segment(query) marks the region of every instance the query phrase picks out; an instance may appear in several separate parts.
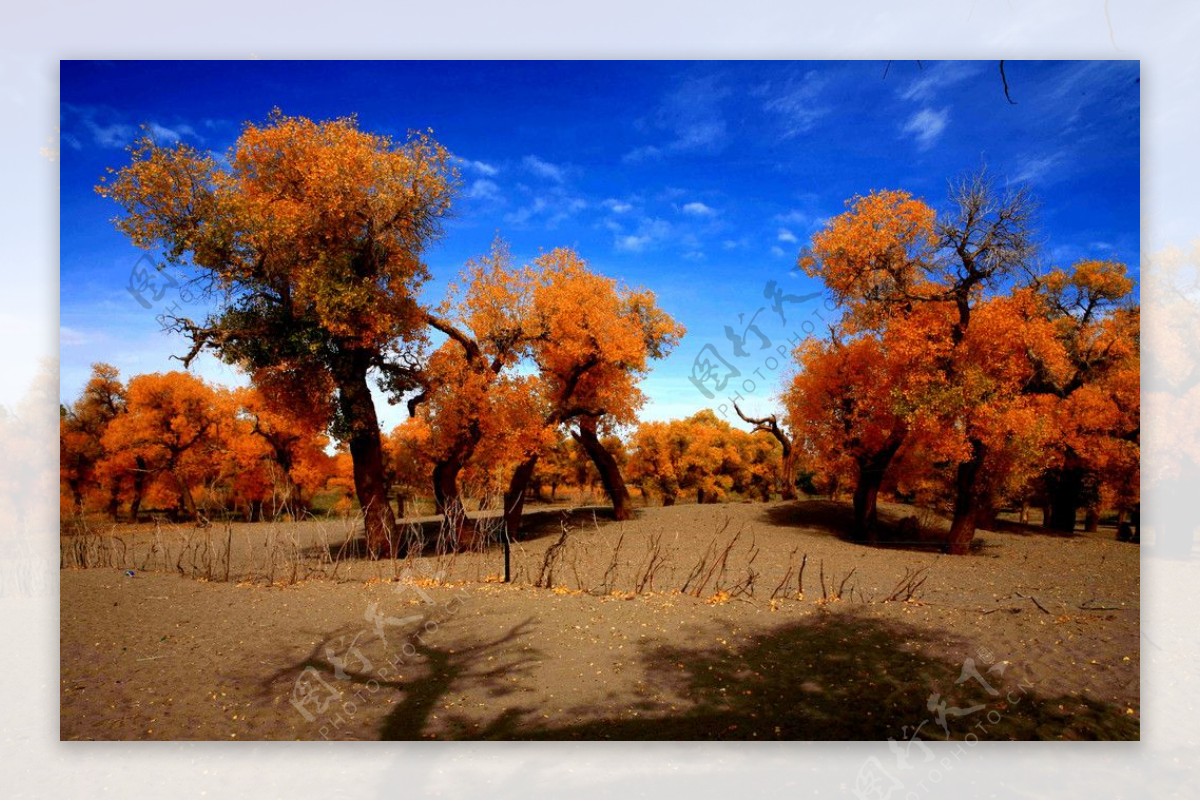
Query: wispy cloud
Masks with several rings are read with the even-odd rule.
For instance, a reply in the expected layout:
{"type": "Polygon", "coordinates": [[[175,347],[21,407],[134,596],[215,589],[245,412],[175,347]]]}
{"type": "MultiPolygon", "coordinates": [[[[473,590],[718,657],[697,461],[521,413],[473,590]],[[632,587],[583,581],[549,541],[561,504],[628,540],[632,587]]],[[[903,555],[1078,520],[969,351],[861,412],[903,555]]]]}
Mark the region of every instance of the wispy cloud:
{"type": "Polygon", "coordinates": [[[913,136],[922,150],[931,148],[946,128],[949,120],[949,108],[938,109],[924,108],[911,116],[902,127],[903,133],[913,136]]]}
{"type": "Polygon", "coordinates": [[[522,164],[526,170],[539,177],[561,183],[565,178],[565,171],[563,167],[551,163],[542,159],[535,155],[528,155],[522,160],[522,164]]]}
{"type": "Polygon", "coordinates": [[[613,198],[609,198],[602,201],[601,205],[605,208],[617,214],[623,214],[632,210],[632,204],[626,201],[613,198]]]}
{"type": "Polygon", "coordinates": [[[907,83],[898,93],[902,99],[923,103],[934,101],[942,91],[977,74],[981,68],[978,64],[967,62],[956,62],[946,61],[925,65],[921,68],[918,77],[907,83]]]}
{"type": "Polygon", "coordinates": [[[614,241],[614,247],[619,251],[638,253],[660,243],[668,237],[672,230],[670,224],[663,220],[655,218],[643,218],[639,223],[637,230],[632,233],[618,233],[614,241]]]}
{"type": "Polygon", "coordinates": [[[686,214],[701,217],[710,217],[716,214],[715,210],[702,202],[697,201],[693,201],[682,206],[682,211],[686,214]]]}
{"type": "Polygon", "coordinates": [[[79,346],[87,344],[92,340],[85,333],[76,329],[65,326],[60,326],[60,334],[59,341],[61,347],[79,346]]]}
{"type": "Polygon", "coordinates": [[[779,242],[789,243],[794,244],[799,242],[797,236],[790,230],[786,228],[780,228],[777,234],[777,238],[779,242]]]}
{"type": "Polygon", "coordinates": [[[638,164],[657,160],[662,157],[662,152],[660,148],[652,145],[648,145],[635,148],[622,156],[622,162],[628,164],[638,164]]]}
{"type": "Polygon", "coordinates": [[[471,172],[488,177],[493,177],[499,174],[499,168],[489,163],[482,161],[463,158],[455,156],[452,160],[455,165],[465,171],[471,172]]]}
{"type": "Polygon", "coordinates": [[[770,251],[771,255],[777,258],[781,258],[785,256],[786,252],[780,247],[776,245],[771,247],[770,251]]]}
{"type": "Polygon", "coordinates": [[[784,124],[783,138],[790,138],[807,132],[813,129],[819,120],[827,116],[831,111],[830,107],[818,102],[828,80],[814,71],[809,71],[800,79],[791,78],[780,88],[765,86],[758,91],[768,98],[764,103],[764,109],[777,115],[784,124]]]}
{"type": "Polygon", "coordinates": [[[1013,181],[1017,183],[1024,183],[1043,184],[1052,179],[1056,171],[1062,169],[1068,160],[1063,152],[1055,152],[1047,155],[1023,158],[1018,161],[1013,181]]]}
{"type": "Polygon", "coordinates": [[[589,204],[584,198],[573,195],[560,188],[556,188],[547,193],[534,196],[529,202],[504,216],[505,221],[516,226],[524,226],[536,221],[548,228],[553,228],[587,208],[589,204]]]}
{"type": "Polygon", "coordinates": [[[182,124],[170,127],[155,122],[151,122],[146,125],[149,134],[158,144],[172,144],[181,141],[184,137],[199,138],[195,130],[190,125],[182,124]]]}
{"type": "Polygon", "coordinates": [[[640,120],[639,125],[665,134],[665,140],[658,144],[649,144],[635,148],[624,155],[622,159],[625,163],[636,164],[659,159],[670,153],[697,153],[710,155],[720,152],[728,142],[728,127],[722,108],[724,101],[732,95],[731,89],[716,75],[691,76],[684,80],[666,96],[648,120],[640,120]]]}
{"type": "Polygon", "coordinates": [[[129,145],[143,132],[159,144],[176,144],[186,137],[203,143],[204,139],[192,125],[180,122],[169,125],[154,120],[137,123],[123,114],[104,106],[93,106],[64,103],[62,107],[63,142],[73,149],[80,150],[86,141],[103,148],[123,148],[129,145]]]}

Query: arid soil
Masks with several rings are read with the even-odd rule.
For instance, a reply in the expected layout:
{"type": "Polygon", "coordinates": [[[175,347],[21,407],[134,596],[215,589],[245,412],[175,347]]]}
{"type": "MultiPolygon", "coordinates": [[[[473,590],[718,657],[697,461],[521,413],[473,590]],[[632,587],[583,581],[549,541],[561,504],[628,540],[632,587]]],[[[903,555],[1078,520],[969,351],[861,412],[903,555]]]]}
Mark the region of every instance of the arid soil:
{"type": "MultiPolygon", "coordinates": [[[[504,561],[495,543],[465,554],[366,560],[350,523],[312,522],[221,526],[120,526],[64,535],[64,567],[61,573],[61,738],[66,739],[897,739],[1137,739],[1139,735],[1139,550],[1115,540],[1111,529],[1064,538],[1014,526],[979,533],[973,555],[953,558],[933,551],[860,546],[844,541],[846,505],[815,500],[640,509],[634,522],[614,523],[601,509],[536,511],[527,535],[512,545],[513,583],[500,583],[504,561]]],[[[894,522],[913,510],[889,505],[883,517],[894,522]]],[[[420,530],[434,540],[437,524],[428,520],[420,530]]],[[[923,527],[945,525],[925,516],[923,527]]]]}

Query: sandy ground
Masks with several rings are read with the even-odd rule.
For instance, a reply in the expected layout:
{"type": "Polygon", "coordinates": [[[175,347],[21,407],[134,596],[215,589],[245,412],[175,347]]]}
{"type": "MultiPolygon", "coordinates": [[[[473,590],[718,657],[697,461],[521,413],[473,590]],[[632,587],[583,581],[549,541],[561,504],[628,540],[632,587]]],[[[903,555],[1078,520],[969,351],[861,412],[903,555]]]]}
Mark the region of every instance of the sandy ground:
{"type": "MultiPolygon", "coordinates": [[[[499,583],[502,559],[496,546],[465,554],[372,561],[362,558],[351,527],[324,523],[236,525],[202,530],[153,526],[110,528],[64,546],[64,563],[103,566],[61,570],[61,738],[66,739],[889,739],[916,755],[920,739],[1136,739],[1140,736],[1138,546],[1115,542],[1112,531],[1058,538],[1030,529],[980,533],[972,556],[854,545],[839,538],[848,510],[827,500],[642,509],[631,523],[607,521],[601,511],[539,511],[527,536],[513,546],[514,583],[499,583]]],[[[893,521],[911,510],[885,507],[893,521]]]]}

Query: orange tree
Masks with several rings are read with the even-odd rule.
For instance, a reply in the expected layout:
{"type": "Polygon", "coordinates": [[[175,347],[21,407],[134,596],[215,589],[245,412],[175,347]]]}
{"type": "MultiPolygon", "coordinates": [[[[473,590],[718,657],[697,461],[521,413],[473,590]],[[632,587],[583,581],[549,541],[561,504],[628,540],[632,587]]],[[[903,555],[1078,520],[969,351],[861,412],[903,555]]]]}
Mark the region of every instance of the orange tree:
{"type": "Polygon", "coordinates": [[[511,533],[517,532],[527,487],[541,455],[556,442],[556,433],[564,425],[595,466],[618,521],[633,516],[630,497],[621,472],[620,455],[606,441],[605,434],[612,435],[619,427],[633,424],[646,398],[638,387],[654,359],[666,357],[683,335],[684,329],[659,307],[653,292],[624,286],[612,279],[594,272],[573,249],[559,248],[539,256],[526,274],[530,280],[526,354],[536,368],[535,405],[540,410],[543,435],[528,440],[505,494],[506,528],[511,533]]]}
{"type": "Polygon", "coordinates": [[[131,148],[132,160],[96,188],[125,210],[116,225],[140,247],[162,247],[166,261],[189,269],[217,303],[216,310],[200,321],[177,316],[166,317],[166,326],[190,336],[193,344],[185,363],[206,347],[249,370],[256,382],[292,385],[291,397],[307,396],[307,405],[324,416],[352,455],[355,491],[364,514],[370,550],[377,553],[392,541],[395,518],[387,501],[380,431],[366,376],[379,369],[391,390],[401,393],[414,388],[406,344],[417,338],[425,318],[414,293],[428,274],[420,255],[437,234],[458,182],[447,152],[427,135],[414,135],[403,143],[359,130],[354,118],[317,122],[275,112],[265,125],[247,124],[224,163],[183,143],[164,148],[145,137],[131,148]]]}
{"type": "MultiPolygon", "coordinates": [[[[528,271],[513,267],[507,246],[497,240],[488,256],[467,263],[458,286],[452,287],[449,298],[438,309],[425,313],[426,323],[447,338],[425,361],[420,372],[421,390],[409,403],[410,413],[422,412],[430,430],[429,444],[433,465],[432,482],[437,514],[443,514],[453,529],[455,544],[462,544],[469,533],[459,480],[486,436],[493,440],[493,452],[507,442],[516,448],[526,432],[506,430],[526,401],[520,391],[521,379],[511,373],[528,341],[528,271]]],[[[504,459],[502,454],[492,452],[491,459],[504,459]]]]}
{"type": "Polygon", "coordinates": [[[1050,358],[1035,353],[1035,372],[1029,390],[1054,398],[1053,417],[1056,435],[1051,442],[1051,461],[1041,480],[1047,514],[1043,522],[1053,529],[1073,531],[1079,507],[1086,506],[1093,526],[1102,492],[1127,511],[1137,502],[1140,429],[1140,308],[1133,300],[1133,285],[1124,265],[1109,261],[1083,260],[1068,270],[1054,270],[1034,282],[1057,350],[1050,358]]]}
{"type": "MultiPolygon", "coordinates": [[[[881,330],[911,325],[912,316],[930,307],[947,316],[949,325],[930,341],[932,352],[927,364],[937,372],[951,396],[956,388],[980,388],[998,397],[998,388],[989,386],[987,364],[970,363],[965,357],[975,351],[964,348],[975,311],[988,295],[1006,288],[1029,264],[1034,251],[1032,236],[1033,201],[1023,189],[1001,195],[982,173],[952,184],[949,209],[940,216],[927,204],[902,191],[879,191],[849,201],[847,210],[814,236],[812,249],[801,255],[798,265],[810,275],[821,277],[845,311],[845,321],[852,331],[881,330]]],[[[947,548],[953,553],[967,552],[982,508],[981,477],[992,441],[961,419],[962,406],[957,421],[946,415],[948,430],[965,433],[953,480],[954,509],[947,548]]]]}
{"type": "Polygon", "coordinates": [[[664,506],[674,505],[682,491],[695,491],[697,503],[713,503],[727,500],[730,493],[755,494],[769,500],[772,487],[780,477],[781,465],[779,449],[775,442],[735,428],[719,418],[710,410],[703,410],[688,418],[663,422],[653,421],[640,424],[632,436],[629,466],[631,475],[647,497],[652,491],[660,495],[664,506]]]}
{"type": "MultiPolygon", "coordinates": [[[[92,375],[78,399],[68,407],[60,407],[60,483],[69,499],[71,510],[77,514],[84,510],[85,498],[98,487],[97,465],[104,456],[102,439],[110,423],[124,411],[126,402],[124,386],[115,367],[102,363],[92,365],[92,375]]],[[[117,493],[110,493],[107,499],[107,511],[115,520],[117,512],[117,493]]]]}
{"type": "Polygon", "coordinates": [[[220,393],[188,372],[136,375],[127,385],[125,410],[110,422],[102,438],[105,457],[97,468],[104,480],[130,502],[130,515],[135,521],[143,501],[151,492],[156,499],[174,499],[173,514],[182,519],[195,519],[197,515],[195,492],[219,475],[228,426],[232,421],[224,409],[220,393]]]}

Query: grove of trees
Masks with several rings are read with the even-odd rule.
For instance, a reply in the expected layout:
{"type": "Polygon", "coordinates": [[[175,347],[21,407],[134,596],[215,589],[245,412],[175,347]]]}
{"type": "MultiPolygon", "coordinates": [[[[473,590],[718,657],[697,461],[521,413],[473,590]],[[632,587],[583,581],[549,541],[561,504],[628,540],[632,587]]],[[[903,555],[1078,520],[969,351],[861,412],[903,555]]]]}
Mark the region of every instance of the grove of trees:
{"type": "Polygon", "coordinates": [[[808,340],[796,351],[800,369],[783,396],[792,428],[803,440],[808,467],[827,482],[846,481],[854,486],[855,537],[871,540],[876,532],[876,498],[886,479],[896,489],[927,504],[945,503],[952,517],[947,547],[951,553],[966,553],[979,524],[990,524],[999,505],[1037,502],[1051,527],[1072,531],[1080,507],[1095,513],[1102,504],[1128,512],[1137,504],[1139,417],[1139,308],[1124,264],[1085,258],[1068,268],[1041,269],[1034,240],[1032,200],[1024,190],[999,190],[982,172],[953,183],[947,208],[941,213],[903,191],[881,191],[849,200],[847,211],[829,222],[799,259],[799,267],[824,282],[844,313],[826,340],[808,340]]]}
{"type": "MultiPolygon", "coordinates": [[[[496,465],[515,463],[506,494],[515,524],[533,468],[560,429],[567,428],[594,462],[619,518],[630,515],[628,491],[602,435],[619,425],[631,423],[644,399],[637,386],[651,359],[664,357],[684,333],[647,291],[631,289],[592,272],[575,252],[561,248],[542,255],[533,266],[515,267],[502,243],[465,269],[462,282],[440,306],[431,309],[417,299],[428,273],[420,255],[438,235],[459,182],[446,150],[425,133],[401,143],[361,131],[353,117],[320,123],[275,112],[265,126],[248,124],[224,163],[185,144],[159,146],[148,135],[131,148],[131,161],[96,188],[124,209],[116,224],[137,246],[161,248],[166,261],[191,273],[195,287],[213,300],[214,310],[202,321],[171,315],[165,325],[192,339],[185,366],[205,348],[245,370],[275,411],[347,444],[370,551],[377,553],[397,547],[396,515],[389,501],[384,446],[368,380],[373,374],[392,399],[425,419],[435,500],[461,541],[470,536],[458,486],[460,475],[478,452],[496,465]]],[[[182,509],[190,514],[188,442],[178,443],[152,467],[145,452],[129,455],[137,475],[175,475],[182,509]]],[[[196,406],[195,442],[208,430],[207,409],[196,406]]]]}
{"type": "Polygon", "coordinates": [[[949,552],[967,553],[975,532],[1005,506],[1041,506],[1049,526],[1071,531],[1081,508],[1092,525],[1101,507],[1131,512],[1138,502],[1139,310],[1132,280],[1121,263],[1084,258],[1067,268],[1043,268],[1035,241],[1033,200],[1022,189],[1000,190],[983,172],[955,182],[941,212],[905,191],[887,190],[853,198],[798,257],[799,268],[822,281],[842,312],[825,337],[803,340],[777,416],[745,417],[749,433],[704,410],[684,420],[638,423],[642,379],[685,333],[648,292],[598,274],[572,249],[556,248],[518,266],[503,241],[467,265],[439,305],[418,299],[428,272],[421,255],[438,236],[460,182],[449,153],[427,133],[398,142],[360,130],[353,118],[316,122],[275,112],[265,125],[248,124],[224,161],[180,143],[161,147],[147,137],[131,148],[131,160],[96,188],[124,211],[115,224],[139,247],[159,249],[212,303],[205,319],[166,316],[165,326],[190,338],[184,366],[206,349],[248,373],[251,389],[214,388],[187,372],[134,376],[124,385],[114,367],[98,363],[80,397],[61,412],[61,484],[65,507],[138,517],[141,508],[168,508],[179,518],[195,518],[204,509],[238,510],[250,519],[306,512],[317,492],[338,490],[358,501],[371,553],[394,552],[407,498],[432,497],[459,547],[475,537],[464,497],[490,495],[502,502],[506,534],[517,534],[526,499],[598,480],[620,520],[633,514],[627,477],[645,499],[710,503],[735,497],[796,498],[798,472],[808,490],[852,493],[855,540],[878,539],[878,497],[885,492],[950,513],[949,552]],[[371,379],[410,417],[384,436],[370,390],[371,379]]]}

